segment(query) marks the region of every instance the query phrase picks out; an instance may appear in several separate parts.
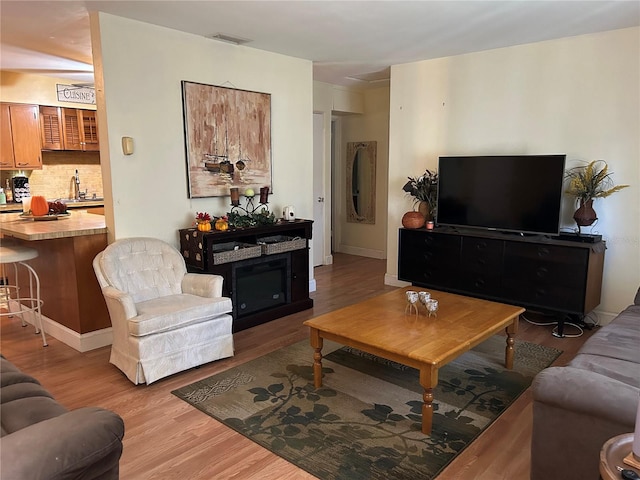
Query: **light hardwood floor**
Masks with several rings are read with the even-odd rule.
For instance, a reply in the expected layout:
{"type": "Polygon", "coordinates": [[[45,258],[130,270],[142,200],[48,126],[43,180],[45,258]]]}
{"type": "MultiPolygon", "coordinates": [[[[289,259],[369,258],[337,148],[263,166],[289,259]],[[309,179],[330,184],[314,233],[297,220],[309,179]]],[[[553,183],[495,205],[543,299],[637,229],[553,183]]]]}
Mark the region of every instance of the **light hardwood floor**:
{"type": "MultiPolygon", "coordinates": [[[[0,346],[3,354],[21,369],[37,378],[62,404],[71,409],[91,405],[110,409],[121,415],[125,422],[124,452],[120,464],[122,480],[146,479],[251,479],[270,480],[315,478],[175,397],[171,391],[308,337],[308,329],[301,324],[306,319],[393,289],[382,284],[387,262],[336,253],[333,265],[315,268],[317,292],[313,293],[314,308],[235,334],[235,356],[175,375],[147,386],[131,384],[122,373],[109,363],[109,346],[82,354],[51,337],[45,349],[31,327],[21,328],[19,319],[2,317],[0,346]]],[[[438,480],[465,479],[495,479],[524,480],[529,478],[529,450],[532,422],[531,392],[528,390],[439,476],[438,480]]],[[[535,326],[522,321],[516,338],[557,348],[564,351],[555,364],[563,364],[570,360],[591,332],[579,338],[558,339],[551,335],[551,327],[535,326]]]]}

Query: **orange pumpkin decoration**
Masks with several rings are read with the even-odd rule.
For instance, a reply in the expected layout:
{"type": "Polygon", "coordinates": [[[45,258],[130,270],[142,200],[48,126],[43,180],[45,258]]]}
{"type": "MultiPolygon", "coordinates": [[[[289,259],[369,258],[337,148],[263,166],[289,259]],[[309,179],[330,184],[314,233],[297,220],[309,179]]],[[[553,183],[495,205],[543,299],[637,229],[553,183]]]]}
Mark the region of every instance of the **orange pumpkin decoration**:
{"type": "Polygon", "coordinates": [[[219,218],[215,223],[215,229],[219,231],[227,231],[229,227],[228,222],[228,221],[222,218],[219,218]]]}
{"type": "Polygon", "coordinates": [[[211,225],[210,221],[198,221],[197,224],[197,229],[198,231],[207,232],[211,230],[211,225]]]}
{"type": "Polygon", "coordinates": [[[36,195],[31,198],[31,211],[34,216],[43,216],[48,214],[49,210],[49,205],[45,197],[36,195]]]}

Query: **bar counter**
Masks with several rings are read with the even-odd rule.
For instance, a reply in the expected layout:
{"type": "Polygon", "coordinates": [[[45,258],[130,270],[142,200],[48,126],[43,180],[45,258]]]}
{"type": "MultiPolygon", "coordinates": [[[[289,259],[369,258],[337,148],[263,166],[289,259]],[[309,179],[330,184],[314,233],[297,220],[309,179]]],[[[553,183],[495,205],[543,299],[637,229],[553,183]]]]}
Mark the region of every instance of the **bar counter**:
{"type": "Polygon", "coordinates": [[[25,217],[18,213],[5,213],[0,216],[0,231],[3,235],[30,241],[72,237],[101,234],[107,232],[104,215],[91,214],[84,210],[74,210],[67,216],[60,217],[56,220],[40,221],[34,221],[33,218],[25,217]]]}
{"type": "MultiPolygon", "coordinates": [[[[107,247],[107,231],[104,216],[90,213],[84,210],[73,210],[69,216],[49,221],[35,221],[29,218],[23,218],[17,213],[8,213],[0,214],[0,232],[3,237],[0,241],[5,242],[11,237],[11,242],[38,250],[39,256],[28,262],[39,274],[41,286],[41,297],[44,301],[41,313],[47,318],[73,331],[72,334],[81,345],[83,334],[107,328],[111,326],[106,305],[92,267],[92,262],[96,255],[107,247]]],[[[21,287],[28,287],[28,283],[22,285],[22,280],[27,280],[26,275],[20,275],[21,287]]],[[[7,269],[7,274],[12,282],[12,269],[7,269]]]]}

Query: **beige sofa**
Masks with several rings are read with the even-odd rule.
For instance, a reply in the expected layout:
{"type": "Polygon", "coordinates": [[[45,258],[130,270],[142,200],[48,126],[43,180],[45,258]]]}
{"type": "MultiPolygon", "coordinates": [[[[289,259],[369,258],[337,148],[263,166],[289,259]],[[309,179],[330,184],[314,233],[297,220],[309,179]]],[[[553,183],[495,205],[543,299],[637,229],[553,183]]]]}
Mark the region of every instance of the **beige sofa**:
{"type": "Polygon", "coordinates": [[[633,432],[640,394],[640,288],[633,304],[625,309],[608,325],[602,327],[587,340],[576,356],[567,366],[547,368],[538,374],[533,383],[533,429],[531,449],[531,480],[566,480],[570,479],[595,480],[599,479],[599,455],[602,445],[609,439],[620,434],[633,432]]]}

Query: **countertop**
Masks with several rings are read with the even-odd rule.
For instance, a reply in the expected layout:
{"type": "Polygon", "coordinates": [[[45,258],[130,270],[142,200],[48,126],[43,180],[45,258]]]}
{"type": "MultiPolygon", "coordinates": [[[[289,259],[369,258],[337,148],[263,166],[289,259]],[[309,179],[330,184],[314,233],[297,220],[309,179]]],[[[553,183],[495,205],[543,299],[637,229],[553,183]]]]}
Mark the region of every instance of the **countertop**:
{"type": "MultiPolygon", "coordinates": [[[[101,200],[86,200],[79,202],[71,202],[67,203],[67,209],[78,209],[92,207],[100,207],[104,206],[104,200],[100,199],[101,200]]],[[[0,213],[15,212],[22,212],[22,203],[10,203],[0,205],[0,213]]]]}
{"type": "Polygon", "coordinates": [[[6,213],[0,216],[0,232],[5,236],[13,237],[25,240],[32,241],[71,237],[102,234],[107,232],[105,220],[104,216],[90,213],[84,210],[76,210],[70,212],[69,217],[61,217],[56,220],[44,221],[34,221],[33,219],[21,217],[19,213],[6,213]]]}

